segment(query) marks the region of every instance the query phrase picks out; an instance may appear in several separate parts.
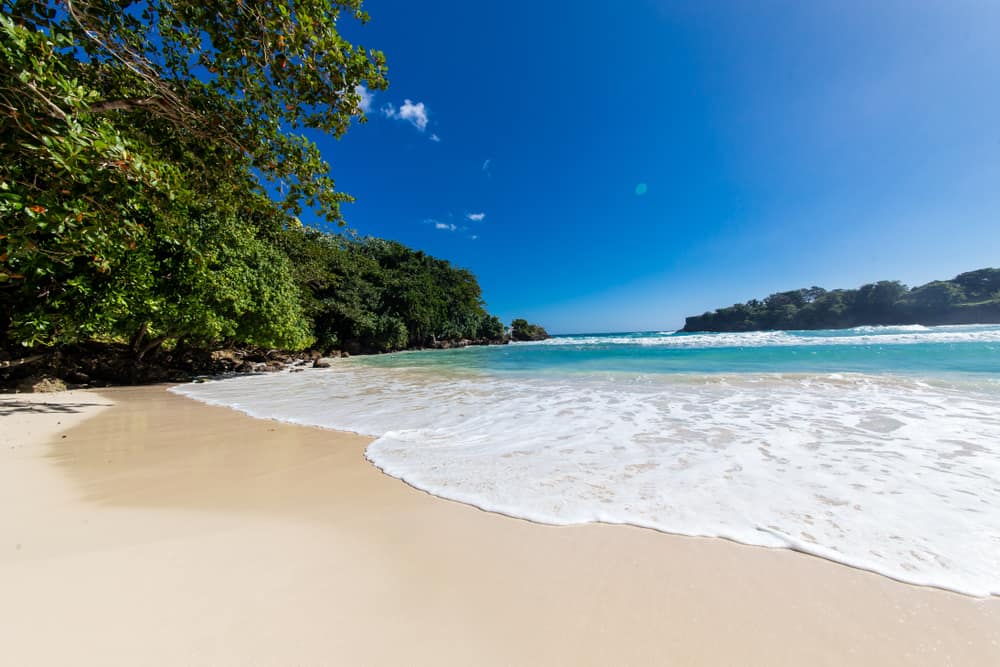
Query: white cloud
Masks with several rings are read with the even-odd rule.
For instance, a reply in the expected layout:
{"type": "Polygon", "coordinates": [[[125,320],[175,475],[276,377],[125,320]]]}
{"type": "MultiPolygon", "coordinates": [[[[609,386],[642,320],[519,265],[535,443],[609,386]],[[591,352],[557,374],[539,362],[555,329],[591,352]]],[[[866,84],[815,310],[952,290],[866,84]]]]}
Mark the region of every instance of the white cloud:
{"type": "Polygon", "coordinates": [[[361,111],[367,114],[371,111],[373,98],[375,94],[369,91],[363,84],[360,84],[355,87],[355,92],[360,98],[359,107],[361,111]]]}
{"type": "Polygon", "coordinates": [[[467,220],[478,222],[483,220],[486,216],[486,214],[482,212],[478,213],[467,213],[466,216],[467,220]]]}
{"type": "Polygon", "coordinates": [[[441,138],[436,134],[432,133],[429,138],[431,141],[436,142],[440,142],[441,138]]]}
{"type": "Polygon", "coordinates": [[[471,238],[473,240],[475,240],[479,238],[478,235],[472,235],[471,238]]]}
{"type": "Polygon", "coordinates": [[[428,113],[423,101],[415,104],[407,98],[399,110],[399,118],[411,122],[418,130],[423,131],[426,129],[428,122],[428,113]]]}
{"type": "Polygon", "coordinates": [[[482,167],[482,171],[485,172],[489,173],[490,167],[491,159],[487,159],[483,162],[482,167]]]}
{"type": "MultiPolygon", "coordinates": [[[[429,111],[423,102],[413,103],[410,99],[405,99],[403,105],[398,108],[390,102],[380,107],[380,111],[386,118],[408,121],[421,132],[425,131],[429,121],[428,116],[429,111]]],[[[434,139],[438,135],[434,134],[431,140],[440,141],[440,138],[434,139]]]]}
{"type": "Polygon", "coordinates": [[[442,222],[435,222],[435,229],[441,230],[456,231],[457,228],[456,225],[442,222]]]}

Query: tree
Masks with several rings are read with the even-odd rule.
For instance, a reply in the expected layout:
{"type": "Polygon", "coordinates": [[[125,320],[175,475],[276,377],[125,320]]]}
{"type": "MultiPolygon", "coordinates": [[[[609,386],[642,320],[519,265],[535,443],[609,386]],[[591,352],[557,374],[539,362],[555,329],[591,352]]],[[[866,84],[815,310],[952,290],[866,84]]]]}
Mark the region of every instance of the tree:
{"type": "Polygon", "coordinates": [[[62,61],[82,86],[91,88],[88,97],[68,106],[42,71],[32,71],[15,91],[42,106],[43,114],[70,122],[80,115],[162,121],[181,135],[226,150],[226,159],[238,160],[273,183],[286,210],[299,212],[303,203],[317,206],[330,222],[341,222],[339,204],[351,198],[338,192],[314,143],[301,133],[308,130],[343,136],[354,116],[363,116],[358,86],[381,90],[388,86],[384,54],[349,43],[336,30],[341,13],[348,13],[363,24],[369,20],[360,0],[279,0],[267,3],[244,0],[3,0],[4,12],[19,23],[24,31],[52,35],[48,54],[62,61]]]}
{"type": "Polygon", "coordinates": [[[494,315],[491,315],[483,318],[477,333],[478,338],[490,341],[502,340],[505,333],[505,328],[500,318],[494,315]]]}
{"type": "Polygon", "coordinates": [[[519,318],[512,321],[511,330],[511,338],[516,341],[529,341],[542,340],[548,338],[549,336],[545,329],[538,325],[529,323],[524,318],[519,318]]]}
{"type": "Polygon", "coordinates": [[[281,244],[291,261],[292,269],[301,291],[304,312],[312,321],[317,342],[323,348],[344,347],[354,351],[386,351],[432,344],[436,341],[469,338],[502,339],[503,324],[484,310],[478,281],[470,272],[395,242],[381,239],[334,236],[305,228],[288,228],[281,233],[281,244]]]}
{"type": "Polygon", "coordinates": [[[304,206],[315,207],[328,222],[342,223],[339,204],[351,198],[335,190],[328,166],[304,132],[319,131],[341,136],[355,116],[364,121],[357,87],[386,88],[383,54],[347,43],[336,30],[342,12],[367,22],[360,0],[279,0],[273,3],[207,0],[0,0],[0,113],[4,118],[0,133],[0,343],[49,344],[96,336],[157,339],[165,337],[234,337],[256,344],[304,345],[292,280],[267,244],[274,239],[275,227],[293,226],[304,206]],[[229,251],[211,245],[202,232],[205,225],[228,229],[229,251]],[[259,323],[278,314],[290,324],[282,331],[259,323]],[[158,303],[176,303],[171,318],[158,303]],[[193,299],[197,292],[221,298],[193,299]]]}
{"type": "Polygon", "coordinates": [[[959,286],[970,301],[975,301],[995,299],[1000,287],[1000,269],[987,268],[964,273],[954,277],[953,282],[959,286]]]}
{"type": "Polygon", "coordinates": [[[918,312],[939,310],[965,301],[965,294],[960,286],[950,281],[935,281],[916,288],[909,292],[904,299],[905,304],[910,308],[918,312]]]}

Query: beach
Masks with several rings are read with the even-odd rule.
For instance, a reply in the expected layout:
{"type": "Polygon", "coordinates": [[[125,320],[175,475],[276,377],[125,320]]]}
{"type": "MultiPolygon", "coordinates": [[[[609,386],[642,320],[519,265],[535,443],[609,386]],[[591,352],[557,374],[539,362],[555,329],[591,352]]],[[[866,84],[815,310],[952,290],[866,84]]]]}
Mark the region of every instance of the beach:
{"type": "Polygon", "coordinates": [[[3,662],[7,664],[263,664],[759,664],[986,665],[1000,663],[1000,599],[972,597],[900,582],[791,550],[751,547],[720,539],[681,537],[628,526],[547,526],[490,513],[429,495],[383,474],[363,458],[368,437],[251,418],[232,410],[204,405],[153,386],[0,398],[3,427],[0,437],[0,591],[3,662]]]}

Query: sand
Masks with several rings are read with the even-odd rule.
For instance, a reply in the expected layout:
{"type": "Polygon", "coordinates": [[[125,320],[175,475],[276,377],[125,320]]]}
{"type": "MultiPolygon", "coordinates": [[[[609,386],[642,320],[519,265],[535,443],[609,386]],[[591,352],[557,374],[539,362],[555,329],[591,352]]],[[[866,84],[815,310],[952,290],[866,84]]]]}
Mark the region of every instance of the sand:
{"type": "Polygon", "coordinates": [[[365,437],[257,420],[227,409],[206,406],[153,387],[0,397],[0,663],[12,665],[494,665],[509,664],[846,665],[1000,665],[1000,598],[978,599],[902,583],[803,554],[618,526],[551,527],[508,518],[429,496],[379,472],[364,460],[365,437]]]}

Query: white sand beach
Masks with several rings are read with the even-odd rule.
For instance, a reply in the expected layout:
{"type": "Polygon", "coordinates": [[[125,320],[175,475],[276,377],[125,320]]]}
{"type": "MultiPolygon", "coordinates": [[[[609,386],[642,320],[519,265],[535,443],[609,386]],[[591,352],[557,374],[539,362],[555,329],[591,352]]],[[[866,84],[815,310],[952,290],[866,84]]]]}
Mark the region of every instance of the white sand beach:
{"type": "Polygon", "coordinates": [[[792,551],[745,546],[723,540],[681,537],[631,527],[598,525],[555,527],[518,520],[432,497],[379,472],[362,457],[368,438],[257,419],[167,393],[165,386],[0,396],[0,662],[12,665],[387,665],[391,664],[966,665],[1000,665],[1000,602],[914,586],[792,551]]]}

